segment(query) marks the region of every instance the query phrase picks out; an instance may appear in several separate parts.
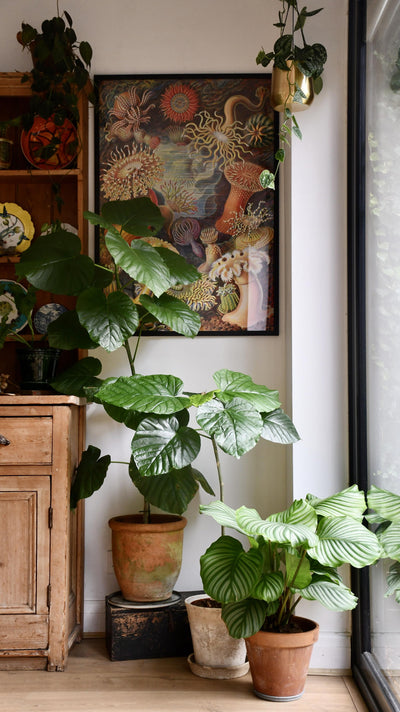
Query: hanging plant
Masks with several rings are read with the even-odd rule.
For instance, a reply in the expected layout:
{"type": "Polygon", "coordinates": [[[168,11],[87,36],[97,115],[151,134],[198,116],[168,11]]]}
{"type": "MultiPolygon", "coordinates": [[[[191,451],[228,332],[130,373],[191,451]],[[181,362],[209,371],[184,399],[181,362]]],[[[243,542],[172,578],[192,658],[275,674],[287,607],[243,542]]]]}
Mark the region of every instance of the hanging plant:
{"type": "Polygon", "coordinates": [[[280,28],[280,35],[274,45],[273,51],[266,53],[263,48],[256,57],[256,63],[266,67],[273,61],[273,84],[276,73],[280,74],[280,84],[279,99],[274,102],[274,91],[271,92],[272,98],[271,102],[274,109],[283,113],[283,120],[279,133],[279,147],[275,155],[277,165],[274,173],[265,169],[260,176],[260,181],[263,188],[274,189],[276,176],[280,166],[284,161],[286,153],[286,147],[290,145],[290,138],[292,133],[301,139],[302,134],[294,112],[302,110],[311,103],[314,93],[319,94],[323,87],[322,75],[327,56],[327,51],[321,43],[307,44],[304,32],[304,26],[307,19],[321,12],[323,7],[309,12],[306,7],[299,10],[298,0],[280,0],[282,7],[278,14],[279,20],[274,26],[280,28]],[[307,87],[310,86],[309,93],[307,87]]]}

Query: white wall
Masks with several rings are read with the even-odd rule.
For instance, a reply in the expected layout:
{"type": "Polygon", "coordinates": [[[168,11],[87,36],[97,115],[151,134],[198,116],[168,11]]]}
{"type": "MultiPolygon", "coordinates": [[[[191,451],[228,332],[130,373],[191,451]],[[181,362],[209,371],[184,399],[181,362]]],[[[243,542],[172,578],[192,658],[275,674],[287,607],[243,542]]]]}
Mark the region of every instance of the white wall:
{"type": "MultiPolygon", "coordinates": [[[[320,41],[328,47],[329,60],[325,75],[325,89],[310,111],[300,116],[304,140],[294,142],[291,187],[288,161],[281,199],[280,335],[275,337],[201,337],[192,342],[181,338],[146,338],[138,370],[148,373],[160,370],[179,374],[191,389],[211,386],[211,374],[221,366],[250,373],[254,380],[279,389],[286,410],[293,404],[293,417],[303,441],[293,448],[293,470],[290,449],[263,443],[237,463],[223,459],[228,504],[257,506],[263,515],[284,508],[292,495],[303,496],[307,491],[326,496],[346,484],[346,452],[347,406],[346,402],[345,273],[346,205],[345,201],[346,115],[346,56],[347,0],[324,0],[324,11],[310,21],[309,42],[320,41]]],[[[254,59],[261,46],[268,50],[276,36],[278,0],[201,0],[155,0],[151,3],[137,0],[114,0],[112,5],[94,0],[69,0],[65,7],[71,15],[79,38],[90,41],[94,51],[93,70],[94,74],[186,73],[259,72],[254,59]]],[[[122,467],[115,465],[106,485],[86,503],[85,631],[104,630],[104,596],[118,589],[109,564],[110,536],[106,520],[111,516],[133,510],[140,504],[122,467]]],[[[0,69],[6,71],[29,69],[29,61],[14,38],[22,20],[36,25],[57,12],[55,0],[2,0],[2,42],[0,46],[0,69]]],[[[198,503],[210,499],[202,493],[189,507],[182,570],[176,590],[188,590],[200,587],[198,558],[217,533],[217,526],[198,515],[198,503]]],[[[348,616],[333,616],[314,607],[308,613],[321,622],[321,639],[312,661],[315,668],[348,668],[348,616]]],[[[118,459],[127,451],[129,433],[125,437],[93,406],[88,407],[87,439],[118,459]]],[[[101,353],[105,375],[122,372],[125,367],[120,356],[101,353]]],[[[210,458],[204,452],[196,465],[216,484],[210,458]]],[[[93,207],[93,141],[91,135],[90,192],[93,207]]],[[[309,0],[308,10],[320,6],[313,0],[309,0]]]]}

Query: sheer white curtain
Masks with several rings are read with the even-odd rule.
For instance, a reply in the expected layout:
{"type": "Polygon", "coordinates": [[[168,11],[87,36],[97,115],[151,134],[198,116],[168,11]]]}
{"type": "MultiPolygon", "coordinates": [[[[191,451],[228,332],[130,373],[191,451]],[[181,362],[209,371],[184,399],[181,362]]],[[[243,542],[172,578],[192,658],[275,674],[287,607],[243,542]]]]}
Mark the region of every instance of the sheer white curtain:
{"type": "MultiPolygon", "coordinates": [[[[366,126],[367,135],[366,182],[367,374],[368,413],[368,451],[370,483],[400,494],[400,5],[398,0],[371,0],[368,4],[366,126]]],[[[400,675],[400,607],[392,598],[385,598],[387,563],[374,567],[372,574],[371,622],[373,650],[382,668],[391,677],[392,685],[396,686],[396,675],[400,675]]]]}

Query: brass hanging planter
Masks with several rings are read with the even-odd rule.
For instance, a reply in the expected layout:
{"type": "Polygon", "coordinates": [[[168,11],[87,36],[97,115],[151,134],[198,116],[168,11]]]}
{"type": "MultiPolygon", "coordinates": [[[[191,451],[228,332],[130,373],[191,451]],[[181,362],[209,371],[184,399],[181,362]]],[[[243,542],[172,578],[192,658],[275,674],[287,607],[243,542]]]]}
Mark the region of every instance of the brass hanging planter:
{"type": "Polygon", "coordinates": [[[304,111],[310,106],[314,98],[313,78],[304,75],[295,64],[292,60],[287,62],[288,67],[287,71],[274,66],[272,71],[271,94],[270,102],[275,111],[282,112],[287,108],[292,112],[304,111]]]}

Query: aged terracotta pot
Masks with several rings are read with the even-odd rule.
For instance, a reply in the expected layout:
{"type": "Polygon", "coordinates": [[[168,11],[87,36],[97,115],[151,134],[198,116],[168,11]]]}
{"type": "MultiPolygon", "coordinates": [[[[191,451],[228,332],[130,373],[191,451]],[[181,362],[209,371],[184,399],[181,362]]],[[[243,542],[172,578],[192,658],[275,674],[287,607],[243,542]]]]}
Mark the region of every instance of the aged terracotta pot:
{"type": "Polygon", "coordinates": [[[204,601],[211,598],[205,594],[196,594],[185,599],[194,652],[188,659],[189,665],[193,673],[201,677],[215,679],[229,679],[242,676],[248,672],[249,665],[246,661],[246,647],[243,639],[238,640],[231,637],[224,622],[221,617],[221,607],[204,607],[204,601]]]}
{"type": "Polygon", "coordinates": [[[311,620],[299,617],[293,617],[303,632],[293,633],[278,633],[261,631],[246,639],[246,645],[255,694],[262,699],[277,701],[290,701],[299,698],[303,693],[313,646],[318,639],[319,625],[311,620]]]}
{"type": "Polygon", "coordinates": [[[142,514],[115,517],[109,520],[109,525],[112,531],[112,551],[114,570],[123,596],[126,600],[143,602],[150,601],[160,601],[170,598],[181,567],[183,539],[183,530],[187,522],[186,518],[173,515],[151,514],[151,523],[145,525],[142,521],[142,514]]]}

